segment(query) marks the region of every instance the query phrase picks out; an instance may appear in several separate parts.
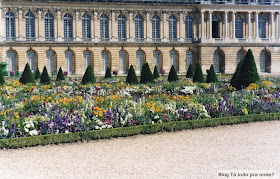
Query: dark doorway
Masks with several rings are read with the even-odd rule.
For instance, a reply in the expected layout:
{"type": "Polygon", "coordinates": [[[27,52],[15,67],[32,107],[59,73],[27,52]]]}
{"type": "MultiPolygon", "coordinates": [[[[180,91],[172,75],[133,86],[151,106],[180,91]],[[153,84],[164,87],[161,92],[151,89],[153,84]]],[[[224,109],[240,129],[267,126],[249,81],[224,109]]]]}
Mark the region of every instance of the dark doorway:
{"type": "Polygon", "coordinates": [[[219,18],[218,20],[217,16],[214,16],[212,19],[212,37],[215,38],[220,38],[219,27],[219,18]]]}

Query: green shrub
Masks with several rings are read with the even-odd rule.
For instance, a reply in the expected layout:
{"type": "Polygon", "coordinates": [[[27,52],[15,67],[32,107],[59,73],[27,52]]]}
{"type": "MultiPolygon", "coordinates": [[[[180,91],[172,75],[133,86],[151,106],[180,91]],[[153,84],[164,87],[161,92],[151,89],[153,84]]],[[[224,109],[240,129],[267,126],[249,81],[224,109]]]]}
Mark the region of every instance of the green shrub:
{"type": "Polygon", "coordinates": [[[50,80],[46,66],[45,65],[42,73],[42,74],[40,78],[40,83],[42,84],[46,84],[44,85],[50,84],[50,80]]]}
{"type": "Polygon", "coordinates": [[[37,67],[34,77],[35,81],[36,80],[40,79],[41,75],[41,74],[38,68],[37,67]]]}
{"type": "Polygon", "coordinates": [[[151,82],[154,82],[154,78],[152,73],[151,71],[148,63],[144,63],[142,66],[140,81],[140,83],[144,83],[144,84],[149,82],[153,83],[151,82]]]}
{"type": "Polygon", "coordinates": [[[65,78],[61,67],[60,67],[58,72],[56,81],[60,81],[65,80],[65,78]]]}
{"type": "Polygon", "coordinates": [[[81,83],[84,84],[92,83],[92,84],[96,82],[96,80],[91,66],[88,66],[83,76],[81,83]]]}
{"type": "Polygon", "coordinates": [[[25,84],[30,83],[34,83],[35,81],[34,76],[31,71],[29,64],[27,63],[21,77],[20,78],[20,83],[25,84]]]}
{"type": "Polygon", "coordinates": [[[134,69],[132,65],[131,65],[129,70],[128,73],[126,81],[127,84],[138,84],[139,83],[134,69]]]}
{"type": "Polygon", "coordinates": [[[206,83],[214,83],[219,82],[219,81],[214,70],[213,64],[212,66],[211,64],[210,70],[207,70],[207,76],[206,83]]]}
{"type": "Polygon", "coordinates": [[[186,75],[186,78],[193,78],[195,72],[195,68],[193,64],[190,64],[186,75]]]}
{"type": "Polygon", "coordinates": [[[178,79],[178,78],[174,65],[172,65],[172,66],[169,73],[168,77],[168,81],[170,82],[179,80],[178,79]]]}
{"type": "Polygon", "coordinates": [[[107,67],[105,75],[105,78],[111,78],[111,69],[108,67],[107,67]]]}
{"type": "Polygon", "coordinates": [[[260,80],[257,70],[253,54],[252,53],[251,49],[249,49],[243,60],[242,59],[238,65],[239,66],[239,70],[237,66],[236,72],[231,81],[231,85],[237,89],[245,88],[249,86],[251,83],[255,83],[260,80]]]}
{"type": "Polygon", "coordinates": [[[0,70],[0,85],[6,84],[5,83],[5,81],[2,70],[0,70]]]}
{"type": "Polygon", "coordinates": [[[193,78],[193,82],[198,82],[203,83],[204,81],[203,72],[202,74],[201,64],[199,63],[197,63],[195,68],[195,72],[193,78]]]}
{"type": "Polygon", "coordinates": [[[155,66],[154,69],[153,75],[154,79],[160,78],[159,77],[159,72],[157,66],[155,66]]]}

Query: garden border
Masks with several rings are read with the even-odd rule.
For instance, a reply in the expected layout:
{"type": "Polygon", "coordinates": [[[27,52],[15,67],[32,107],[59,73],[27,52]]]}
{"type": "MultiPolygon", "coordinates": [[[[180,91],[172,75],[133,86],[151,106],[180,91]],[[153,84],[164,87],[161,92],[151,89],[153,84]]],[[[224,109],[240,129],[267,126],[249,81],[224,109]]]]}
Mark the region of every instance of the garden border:
{"type": "Polygon", "coordinates": [[[127,127],[116,128],[108,129],[96,130],[85,132],[70,133],[68,134],[63,133],[46,135],[41,135],[28,137],[24,137],[5,139],[0,139],[0,149],[7,148],[19,148],[43,145],[53,144],[68,143],[80,141],[86,141],[102,139],[108,139],[118,137],[123,137],[142,134],[150,134],[167,131],[165,132],[177,131],[187,129],[193,129],[207,127],[213,127],[223,125],[228,125],[245,123],[263,121],[280,120],[280,113],[263,113],[265,114],[260,114],[241,116],[236,116],[219,118],[201,119],[197,120],[181,121],[173,121],[164,123],[160,123],[127,127]]]}

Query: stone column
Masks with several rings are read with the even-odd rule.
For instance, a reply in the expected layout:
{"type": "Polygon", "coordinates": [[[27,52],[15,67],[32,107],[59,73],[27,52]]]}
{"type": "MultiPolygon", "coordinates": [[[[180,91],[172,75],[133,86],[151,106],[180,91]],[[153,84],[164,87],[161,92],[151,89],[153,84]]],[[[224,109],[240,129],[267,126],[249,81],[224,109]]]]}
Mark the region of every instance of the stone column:
{"type": "Polygon", "coordinates": [[[232,15],[232,38],[236,38],[235,35],[235,13],[233,10],[232,15]]]}
{"type": "Polygon", "coordinates": [[[258,12],[255,12],[255,37],[256,39],[259,38],[258,31],[258,12]]]}
{"type": "Polygon", "coordinates": [[[278,14],[277,19],[278,17],[277,22],[278,23],[277,30],[277,38],[280,38],[280,12],[278,12],[278,14]]]}
{"type": "Polygon", "coordinates": [[[275,31],[274,18],[274,12],[271,12],[270,20],[271,22],[271,31],[270,38],[274,38],[275,36],[275,31]]]}
{"type": "Polygon", "coordinates": [[[135,36],[135,29],[134,16],[133,12],[130,12],[129,17],[129,21],[130,27],[129,32],[130,30],[130,37],[129,35],[130,40],[129,38],[130,41],[134,40],[135,36]]]}
{"type": "Polygon", "coordinates": [[[19,16],[23,14],[19,14],[19,11],[17,16],[15,16],[15,37],[19,37],[20,33],[19,35],[20,30],[19,25],[19,16]]]}
{"type": "Polygon", "coordinates": [[[209,21],[208,19],[209,23],[209,34],[208,38],[212,38],[212,13],[213,12],[209,11],[209,21]]]}
{"type": "Polygon", "coordinates": [[[204,13],[205,12],[201,11],[201,39],[205,38],[204,37],[204,13]]]}
{"type": "Polygon", "coordinates": [[[152,38],[152,25],[150,13],[148,13],[146,14],[147,18],[147,40],[151,40],[152,38]]]}
{"type": "Polygon", "coordinates": [[[164,32],[163,37],[165,39],[162,39],[166,42],[167,42],[169,37],[169,33],[168,22],[167,15],[168,14],[164,13],[163,18],[163,26],[164,30],[163,28],[164,32]]]}
{"type": "Polygon", "coordinates": [[[40,11],[34,13],[34,19],[35,17],[34,24],[35,22],[34,26],[35,30],[34,28],[35,32],[35,40],[36,42],[39,36],[39,21],[41,20],[40,17],[41,14],[40,11]]]}
{"type": "Polygon", "coordinates": [[[112,15],[112,24],[111,28],[112,26],[111,30],[112,28],[111,32],[112,31],[111,35],[112,41],[117,41],[118,37],[118,26],[117,22],[118,24],[116,14],[113,10],[112,15]]]}
{"type": "Polygon", "coordinates": [[[251,12],[248,12],[247,18],[248,28],[248,34],[247,38],[250,39],[251,37],[251,12]]]}
{"type": "Polygon", "coordinates": [[[61,18],[61,11],[58,11],[57,14],[57,26],[58,28],[57,29],[58,41],[62,41],[63,37],[63,28],[59,28],[59,27],[63,27],[64,26],[63,21],[61,18]]]}
{"type": "Polygon", "coordinates": [[[82,18],[80,16],[82,15],[77,11],[75,15],[76,16],[75,21],[76,19],[76,36],[73,37],[76,38],[77,41],[81,41],[82,37],[83,37],[82,32],[82,18]]]}
{"type": "Polygon", "coordinates": [[[183,13],[180,13],[179,29],[179,41],[184,42],[185,36],[185,26],[183,13]]]}
{"type": "Polygon", "coordinates": [[[94,33],[95,37],[95,42],[100,40],[100,21],[99,14],[96,12],[94,12],[95,26],[95,35],[94,33]]]}
{"type": "Polygon", "coordinates": [[[25,36],[25,23],[23,17],[23,13],[21,9],[20,8],[18,16],[19,18],[18,27],[19,39],[22,40],[23,40],[23,39],[25,36]]]}
{"type": "Polygon", "coordinates": [[[224,13],[224,22],[225,26],[224,37],[225,39],[229,36],[227,35],[228,31],[227,28],[228,30],[227,24],[228,26],[227,22],[228,24],[227,20],[227,16],[228,12],[226,10],[224,13]]]}

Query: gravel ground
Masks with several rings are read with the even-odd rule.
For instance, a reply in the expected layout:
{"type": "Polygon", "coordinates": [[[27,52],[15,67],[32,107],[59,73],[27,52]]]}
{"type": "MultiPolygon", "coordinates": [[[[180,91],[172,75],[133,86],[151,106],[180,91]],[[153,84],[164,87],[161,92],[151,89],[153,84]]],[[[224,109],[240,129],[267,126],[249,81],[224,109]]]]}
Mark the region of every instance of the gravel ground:
{"type": "MultiPolygon", "coordinates": [[[[0,150],[0,178],[110,178],[199,178],[203,179],[214,178],[223,179],[217,175],[222,170],[272,170],[274,173],[272,178],[279,178],[275,176],[280,174],[280,121],[272,121],[268,122],[254,123],[230,126],[224,126],[213,128],[208,128],[169,133],[163,133],[152,135],[142,135],[125,138],[95,141],[80,143],[43,146],[12,150],[0,150]]],[[[261,177],[266,179],[269,177],[261,177]]]]}

